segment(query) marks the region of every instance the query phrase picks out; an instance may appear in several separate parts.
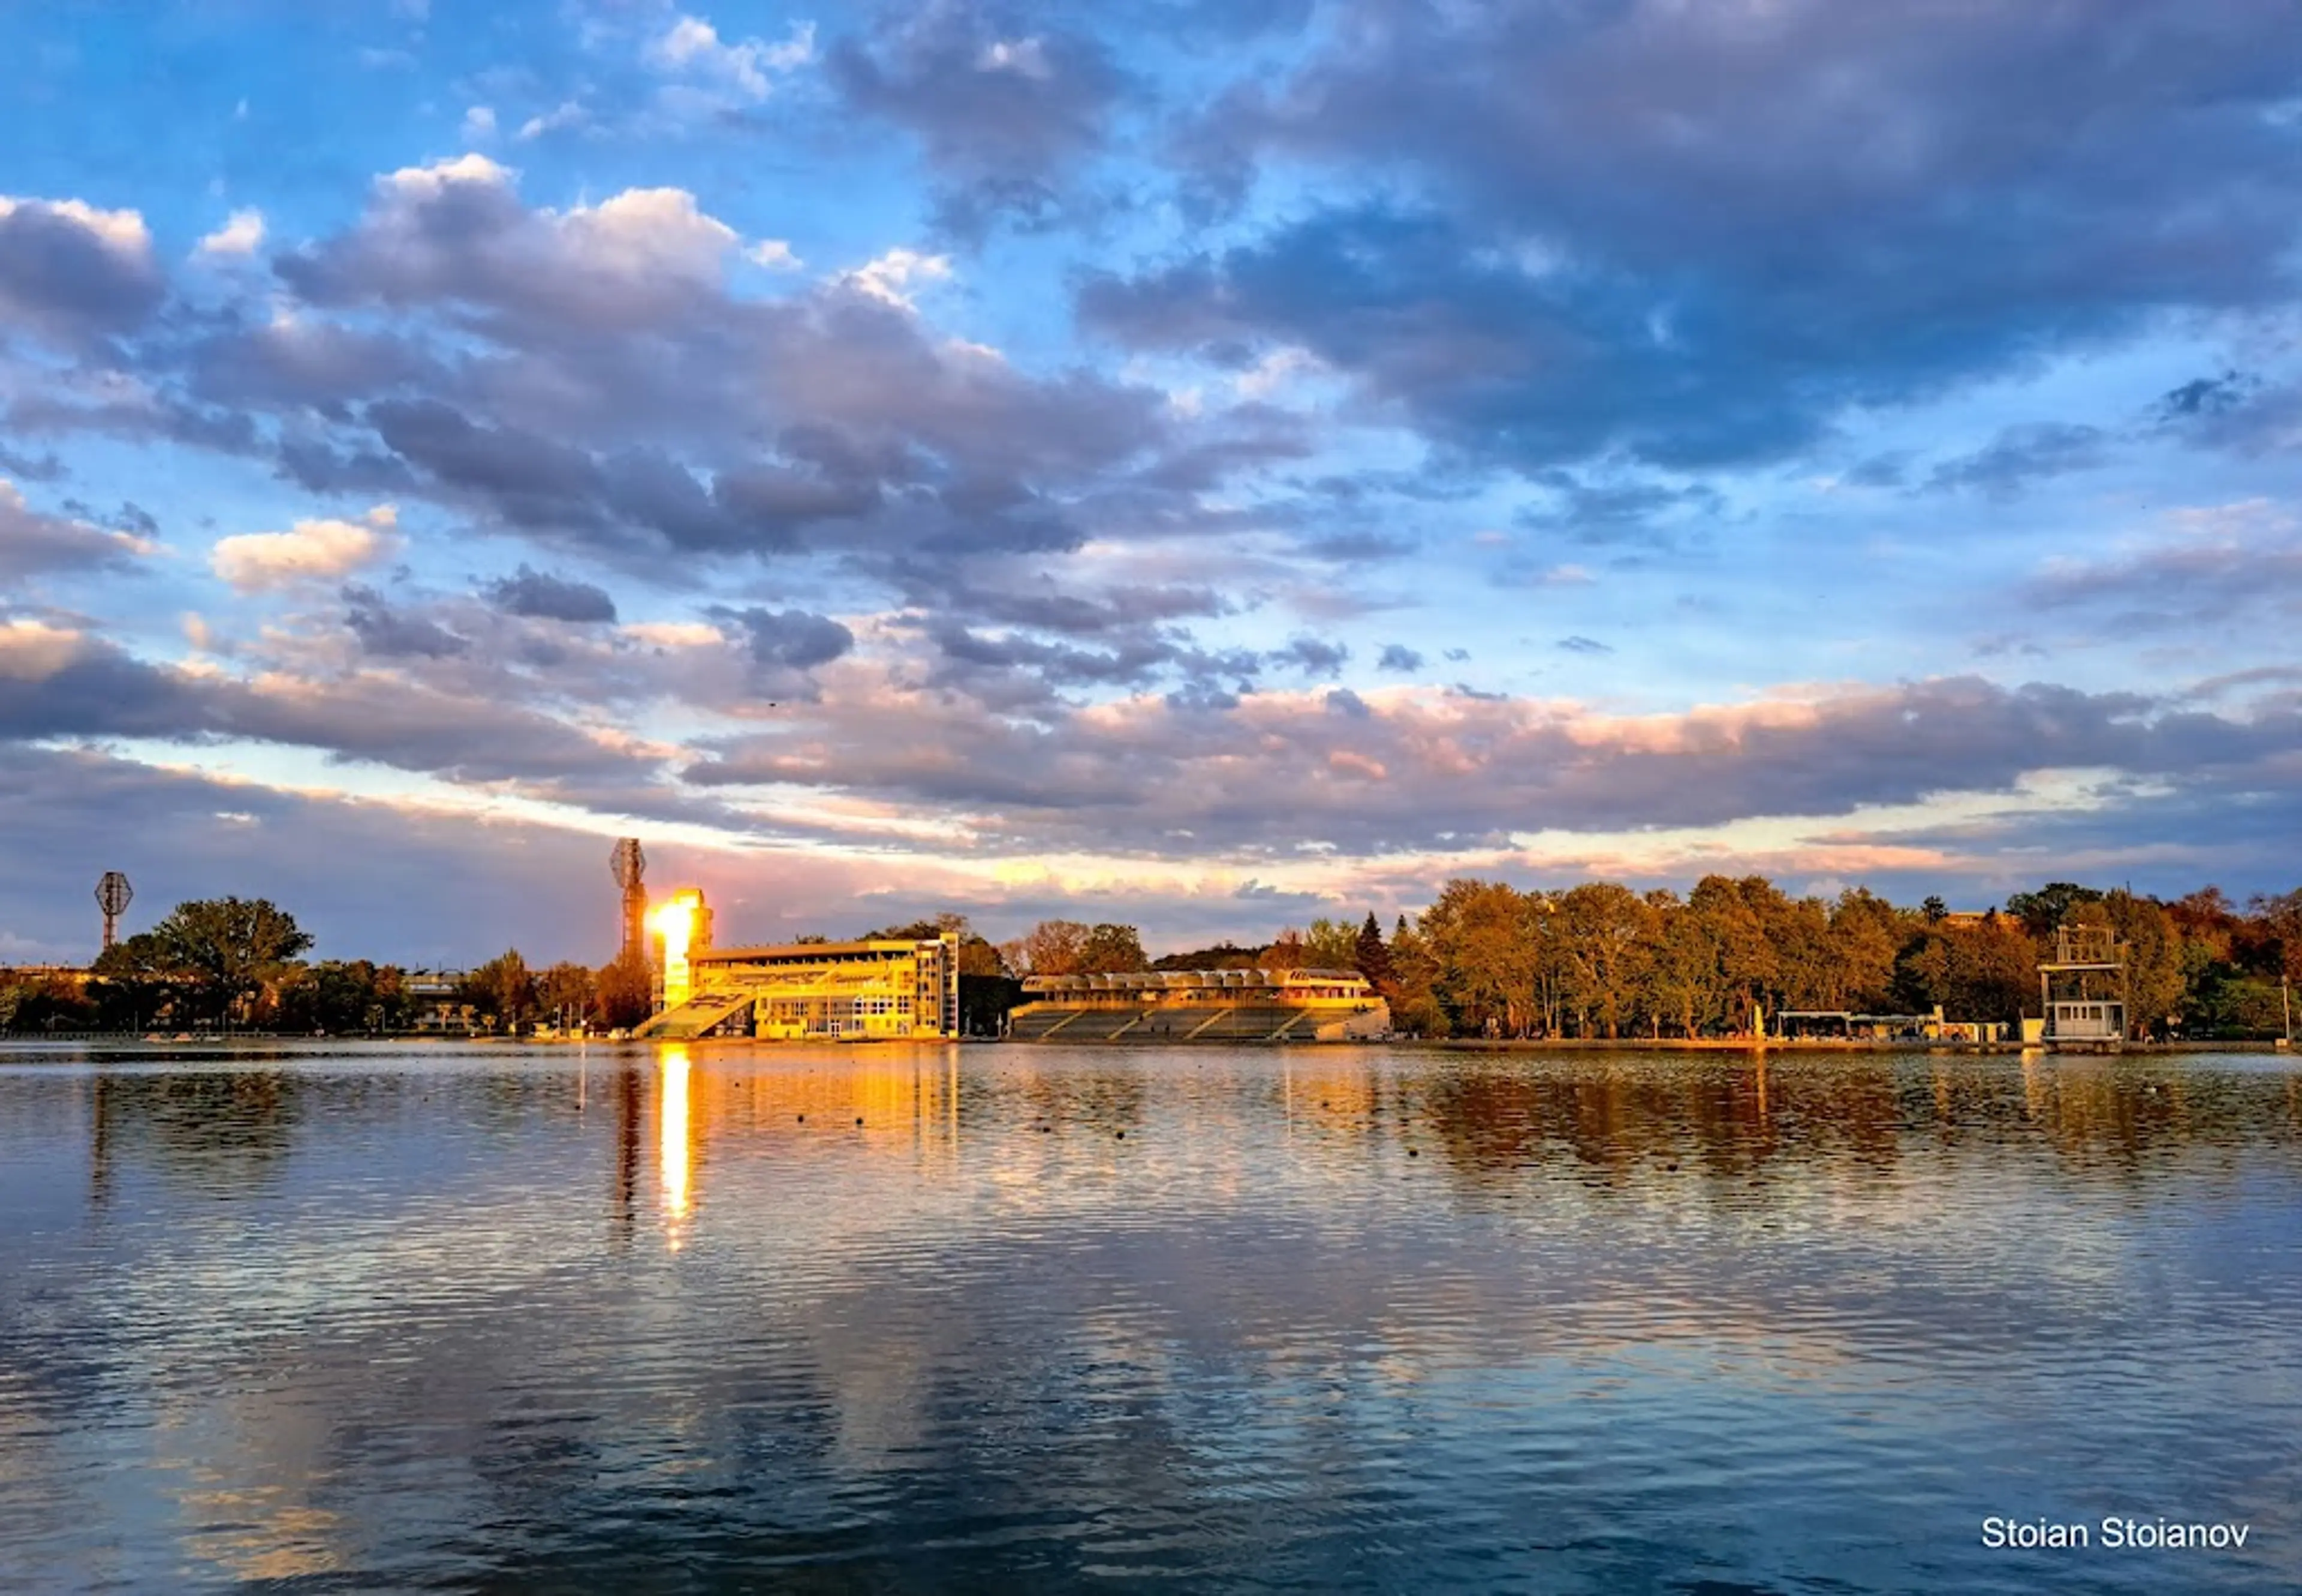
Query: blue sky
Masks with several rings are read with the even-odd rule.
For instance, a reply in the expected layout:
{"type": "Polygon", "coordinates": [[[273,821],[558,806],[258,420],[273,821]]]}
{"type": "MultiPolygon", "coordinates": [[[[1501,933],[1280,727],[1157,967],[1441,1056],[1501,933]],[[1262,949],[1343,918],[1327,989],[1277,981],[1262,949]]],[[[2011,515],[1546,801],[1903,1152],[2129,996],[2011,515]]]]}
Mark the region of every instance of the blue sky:
{"type": "Polygon", "coordinates": [[[2295,516],[2302,29],[2258,4],[2031,5],[1134,4],[691,10],[641,0],[457,9],[397,4],[16,9],[0,25],[15,72],[0,96],[0,808],[18,841],[0,871],[0,958],[84,954],[97,874],[127,869],[144,916],[190,895],[261,891],[297,911],[332,954],[463,962],[516,942],[537,957],[603,957],[614,940],[611,839],[646,837],[658,886],[702,883],[729,934],[765,938],[962,909],[998,937],[1051,913],[1138,920],[1155,945],[1421,905],[1449,874],[1682,886],[1714,869],[1981,905],[2048,878],[2282,891],[2302,878],[2302,528],[2295,516]]]}

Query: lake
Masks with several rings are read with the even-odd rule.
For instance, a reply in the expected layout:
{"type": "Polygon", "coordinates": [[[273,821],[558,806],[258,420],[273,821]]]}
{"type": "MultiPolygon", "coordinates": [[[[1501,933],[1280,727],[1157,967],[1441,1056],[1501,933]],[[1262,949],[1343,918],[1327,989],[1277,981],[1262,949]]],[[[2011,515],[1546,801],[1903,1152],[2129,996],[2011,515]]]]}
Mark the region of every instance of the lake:
{"type": "Polygon", "coordinates": [[[1432,1590],[1626,1592],[2281,1591],[2302,1589],[2302,1069],[2286,1054],[2042,1058],[1901,1055],[1474,1054],[1417,1049],[563,1047],[318,1043],[219,1048],[0,1046],[0,1587],[36,1590],[1432,1590]],[[2250,1526],[2242,1548],[2104,1546],[2104,1517],[2250,1526]],[[2088,1549],[2010,1550],[1983,1543],[1988,1519],[2094,1526],[2088,1549]]]}

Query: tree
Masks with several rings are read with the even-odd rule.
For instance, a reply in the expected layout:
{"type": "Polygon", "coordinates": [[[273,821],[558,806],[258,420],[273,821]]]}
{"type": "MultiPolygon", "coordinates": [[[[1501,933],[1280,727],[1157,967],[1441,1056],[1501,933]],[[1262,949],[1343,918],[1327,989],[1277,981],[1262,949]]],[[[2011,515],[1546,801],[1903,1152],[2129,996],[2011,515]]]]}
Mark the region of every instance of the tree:
{"type": "Polygon", "coordinates": [[[541,1011],[557,1020],[563,1014],[580,1022],[592,1008],[597,979],[588,966],[567,961],[549,968],[536,982],[536,996],[541,1011]]]}
{"type": "Polygon", "coordinates": [[[1349,967],[1357,970],[1367,981],[1376,994],[1394,1002],[1398,995],[1393,961],[1374,912],[1370,910],[1357,934],[1349,967]]]}
{"type": "Polygon", "coordinates": [[[1078,973],[1097,974],[1141,972],[1149,969],[1149,962],[1143,949],[1137,927],[1101,922],[1089,930],[1080,949],[1078,973]]]}
{"type": "Polygon", "coordinates": [[[126,937],[103,951],[91,968],[90,995],[105,1025],[116,1028],[139,1028],[159,1020],[182,1004],[190,979],[172,962],[166,945],[155,932],[143,932],[126,937]]]}
{"type": "Polygon", "coordinates": [[[1041,920],[1021,940],[1021,968],[1031,976],[1046,976],[1083,973],[1081,962],[1088,933],[1088,928],[1080,922],[1060,920],[1041,920]]]}
{"type": "Polygon", "coordinates": [[[1311,921],[1302,938],[1306,962],[1308,967],[1330,970],[1349,970],[1354,968],[1357,949],[1358,929],[1346,922],[1322,917],[1311,921]]]}
{"type": "Polygon", "coordinates": [[[1648,905],[1630,889],[1611,882],[1589,882],[1568,890],[1557,900],[1556,932],[1562,956],[1563,995],[1576,1010],[1578,1032],[1587,1035],[1586,1018],[1594,1013],[1607,1037],[1617,1037],[1633,1017],[1651,956],[1653,916],[1648,905]]]}
{"type": "Polygon", "coordinates": [[[311,946],[314,939],[298,927],[292,916],[266,900],[230,897],[182,903],[150,933],[156,966],[170,971],[189,1004],[200,1016],[223,1021],[255,1001],[289,962],[311,946]]]}
{"type": "Polygon", "coordinates": [[[517,1031],[533,1012],[536,1002],[536,983],[519,951],[511,949],[468,972],[458,985],[458,999],[479,1014],[491,1019],[508,1029],[517,1031]]]}
{"type": "Polygon", "coordinates": [[[628,1029],[644,1021],[654,1010],[654,971],[645,955],[627,950],[599,970],[593,988],[593,1010],[597,1023],[609,1029],[628,1029]]]}
{"type": "Polygon", "coordinates": [[[2009,895],[2005,906],[2008,913],[2021,920],[2026,931],[2036,940],[2044,941],[2071,915],[2071,911],[2081,903],[2099,903],[2104,895],[2097,890],[2066,882],[2050,883],[2035,893],[2020,893],[2009,895]]]}
{"type": "Polygon", "coordinates": [[[1001,950],[972,928],[967,915],[945,911],[930,920],[923,920],[868,931],[861,940],[928,941],[952,932],[958,935],[957,974],[989,978],[1004,978],[1009,973],[1007,962],[1001,950]]]}

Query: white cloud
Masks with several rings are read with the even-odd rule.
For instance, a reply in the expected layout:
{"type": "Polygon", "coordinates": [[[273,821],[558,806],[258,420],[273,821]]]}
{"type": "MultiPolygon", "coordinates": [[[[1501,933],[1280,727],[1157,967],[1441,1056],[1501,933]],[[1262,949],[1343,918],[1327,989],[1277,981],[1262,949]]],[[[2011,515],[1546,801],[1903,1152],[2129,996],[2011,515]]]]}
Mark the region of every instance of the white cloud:
{"type": "Polygon", "coordinates": [[[37,213],[45,212],[68,219],[95,235],[113,253],[142,258],[149,256],[151,242],[149,232],[139,212],[131,209],[104,210],[77,199],[53,200],[17,198],[0,194],[0,220],[4,220],[21,208],[37,213]]]}
{"type": "Polygon", "coordinates": [[[197,254],[212,256],[248,256],[260,248],[265,236],[265,223],[260,209],[248,207],[233,210],[224,225],[203,238],[197,247],[197,254]]]}
{"type": "Polygon", "coordinates": [[[738,242],[738,234],[724,223],[701,211],[693,195],[680,189],[627,189],[593,206],[577,208],[554,219],[563,236],[589,265],[628,276],[666,271],[702,277],[718,269],[726,252],[738,242]]]}
{"type": "Polygon", "coordinates": [[[377,506],[357,523],[330,518],[299,521],[288,532],[239,534],[218,541],[210,553],[210,566],[218,576],[243,593],[272,589],[303,582],[340,578],[386,554],[397,546],[395,508],[390,505],[377,506]]]}
{"type": "Polygon", "coordinates": [[[908,308],[913,306],[910,292],[914,285],[949,279],[952,275],[949,256],[924,255],[908,248],[899,248],[889,250],[839,281],[886,303],[908,308]]]}
{"type": "Polygon", "coordinates": [[[744,252],[744,258],[753,264],[767,269],[777,271],[794,271],[802,269],[803,264],[793,250],[788,241],[780,239],[761,239],[744,252]]]}
{"type": "Polygon", "coordinates": [[[976,60],[977,71],[1012,72],[1034,80],[1045,81],[1053,75],[1041,41],[1037,36],[1016,40],[999,40],[986,46],[976,60]]]}
{"type": "Polygon", "coordinates": [[[587,112],[575,101],[566,101],[550,112],[529,119],[518,129],[517,137],[521,141],[529,141],[547,134],[583,126],[589,119],[587,112]]]}
{"type": "Polygon", "coordinates": [[[711,77],[731,84],[753,101],[766,98],[770,90],[769,73],[786,74],[811,62],[814,56],[814,24],[811,21],[795,22],[787,38],[774,45],[752,38],[734,43],[724,42],[709,21],[683,14],[668,30],[647,46],[646,60],[660,70],[711,77]]]}
{"type": "Polygon", "coordinates": [[[413,197],[433,195],[456,183],[472,183],[509,187],[514,172],[479,153],[467,153],[457,157],[431,163],[424,166],[402,168],[378,179],[379,185],[413,197]]]}
{"type": "Polygon", "coordinates": [[[0,624],[0,680],[40,681],[62,669],[78,652],[83,634],[33,619],[19,617],[0,624]]]}
{"type": "Polygon", "coordinates": [[[467,109],[461,125],[461,134],[466,143],[475,143],[493,139],[497,130],[496,118],[492,108],[485,105],[477,105],[467,109]]]}

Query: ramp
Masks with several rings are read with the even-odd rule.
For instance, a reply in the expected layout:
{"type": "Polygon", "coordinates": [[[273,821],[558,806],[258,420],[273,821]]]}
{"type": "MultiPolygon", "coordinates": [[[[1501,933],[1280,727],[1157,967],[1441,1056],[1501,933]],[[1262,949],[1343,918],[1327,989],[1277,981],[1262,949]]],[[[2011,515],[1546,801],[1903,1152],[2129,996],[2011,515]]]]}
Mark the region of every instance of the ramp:
{"type": "Polygon", "coordinates": [[[685,1039],[699,1037],[734,1016],[740,1010],[756,1002],[755,994],[746,994],[732,997],[724,993],[699,995],[681,1004],[657,1014],[632,1032],[634,1038],[660,1039],[685,1039]]]}

